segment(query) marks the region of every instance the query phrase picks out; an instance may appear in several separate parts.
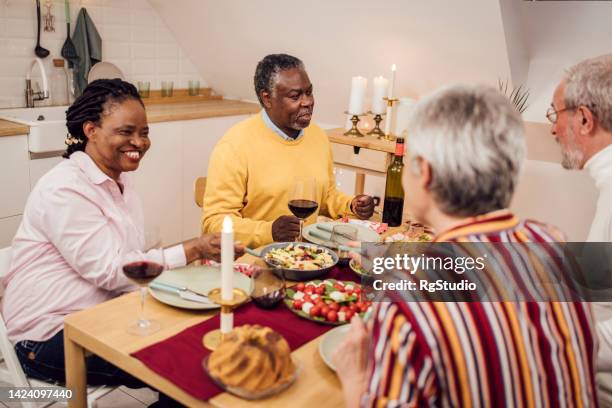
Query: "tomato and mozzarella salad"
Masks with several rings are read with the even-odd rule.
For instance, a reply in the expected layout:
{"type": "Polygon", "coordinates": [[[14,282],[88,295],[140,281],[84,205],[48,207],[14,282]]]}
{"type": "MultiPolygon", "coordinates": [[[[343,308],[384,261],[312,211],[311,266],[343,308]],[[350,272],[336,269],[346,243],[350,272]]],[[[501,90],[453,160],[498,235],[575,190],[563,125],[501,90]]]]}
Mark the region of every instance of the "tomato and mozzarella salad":
{"type": "Polygon", "coordinates": [[[353,282],[343,281],[339,281],[332,279],[314,280],[309,282],[301,283],[287,289],[285,302],[289,308],[299,315],[317,321],[334,324],[339,324],[348,323],[355,314],[363,315],[371,306],[371,302],[361,300],[361,288],[359,284],[353,282]]]}

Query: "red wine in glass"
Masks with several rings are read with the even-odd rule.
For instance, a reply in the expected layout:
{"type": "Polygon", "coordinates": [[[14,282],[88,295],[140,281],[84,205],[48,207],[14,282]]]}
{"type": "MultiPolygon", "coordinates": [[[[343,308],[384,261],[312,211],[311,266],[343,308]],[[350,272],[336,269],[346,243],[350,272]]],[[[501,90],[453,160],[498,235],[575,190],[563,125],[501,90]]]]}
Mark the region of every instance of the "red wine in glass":
{"type": "Polygon", "coordinates": [[[161,274],[163,270],[163,266],[154,262],[148,261],[138,261],[130,263],[123,266],[123,270],[125,275],[130,279],[134,281],[140,285],[146,285],[161,274]]]}
{"type": "Polygon", "coordinates": [[[306,219],[316,211],[318,207],[318,203],[315,201],[303,199],[297,199],[293,200],[289,200],[288,204],[290,211],[298,218],[302,219],[306,219]]]}
{"type": "Polygon", "coordinates": [[[279,289],[272,292],[266,294],[260,295],[252,295],[252,299],[255,304],[259,307],[265,309],[271,309],[273,308],[282,301],[285,295],[284,293],[284,289],[279,289]]]}

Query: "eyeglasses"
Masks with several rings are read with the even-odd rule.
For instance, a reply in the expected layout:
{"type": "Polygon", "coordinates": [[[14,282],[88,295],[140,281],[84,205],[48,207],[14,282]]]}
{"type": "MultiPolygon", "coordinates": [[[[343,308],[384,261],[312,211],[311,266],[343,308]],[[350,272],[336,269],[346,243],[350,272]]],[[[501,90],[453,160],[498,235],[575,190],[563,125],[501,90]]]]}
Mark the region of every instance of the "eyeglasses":
{"type": "Polygon", "coordinates": [[[559,110],[555,109],[554,105],[551,104],[546,113],[546,117],[553,125],[557,122],[559,114],[565,111],[578,109],[575,107],[566,107],[559,110]]]}

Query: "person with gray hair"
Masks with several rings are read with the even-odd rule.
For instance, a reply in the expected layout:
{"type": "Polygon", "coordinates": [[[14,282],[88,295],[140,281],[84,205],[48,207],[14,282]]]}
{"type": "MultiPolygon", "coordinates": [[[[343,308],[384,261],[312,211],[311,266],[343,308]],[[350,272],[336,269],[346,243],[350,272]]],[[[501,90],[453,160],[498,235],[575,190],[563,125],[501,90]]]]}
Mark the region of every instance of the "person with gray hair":
{"type": "Polygon", "coordinates": [[[561,147],[562,159],[562,166],[567,169],[587,169],[600,192],[595,215],[586,241],[597,242],[605,242],[612,241],[612,53],[594,58],[585,60],[569,68],[565,76],[554,91],[553,100],[546,116],[552,124],[551,132],[561,147]]]}
{"type": "MultiPolygon", "coordinates": [[[[567,169],[587,169],[599,192],[595,213],[587,238],[588,242],[612,242],[612,53],[584,60],[570,67],[554,91],[552,103],[546,115],[552,124],[551,132],[561,147],[562,159],[562,166],[567,169]]],[[[612,372],[612,302],[597,302],[592,304],[600,345],[597,361],[598,369],[608,373],[612,372]]],[[[598,381],[603,385],[601,397],[611,401],[612,379],[608,376],[599,376],[598,381]]],[[[600,286],[605,288],[611,277],[602,276],[597,279],[602,282],[600,286]]]]}
{"type": "Polygon", "coordinates": [[[254,88],[262,108],[261,112],[237,124],[228,131],[214,148],[209,164],[207,186],[203,201],[202,231],[221,231],[224,217],[231,216],[237,239],[249,247],[257,247],[275,241],[293,241],[300,232],[302,223],[295,215],[291,215],[288,205],[289,197],[297,179],[310,179],[313,191],[313,197],[298,197],[294,206],[297,215],[301,213],[311,222],[315,220],[319,212],[334,219],[352,214],[363,219],[371,218],[374,210],[373,198],[366,195],[351,197],[337,190],[333,169],[333,159],[329,140],[325,132],[318,126],[311,122],[314,106],[313,86],[300,59],[286,54],[272,54],[264,57],[257,65],[254,77],[254,88]]]}
{"type": "MultiPolygon", "coordinates": [[[[356,316],[351,321],[351,330],[332,356],[348,407],[394,406],[596,406],[595,374],[592,365],[595,347],[588,303],[566,302],[562,308],[552,302],[508,301],[504,298],[463,301],[433,301],[422,288],[422,281],[411,281],[418,284],[417,289],[379,291],[383,301],[376,302],[367,326],[356,316]]],[[[437,234],[427,253],[441,247],[440,242],[475,247],[483,242],[503,242],[510,245],[485,247],[491,263],[477,275],[501,276],[497,283],[525,289],[528,271],[541,270],[541,265],[553,264],[557,255],[549,243],[561,239],[559,232],[544,224],[530,220],[520,220],[508,210],[526,150],[523,123],[517,111],[498,90],[486,87],[457,85],[443,89],[419,101],[408,127],[408,143],[403,183],[410,200],[406,201],[410,214],[420,222],[435,228],[437,234]],[[526,243],[543,243],[538,258],[524,250],[526,243]]],[[[412,279],[412,271],[388,270],[382,282],[397,283],[412,279]]]]}

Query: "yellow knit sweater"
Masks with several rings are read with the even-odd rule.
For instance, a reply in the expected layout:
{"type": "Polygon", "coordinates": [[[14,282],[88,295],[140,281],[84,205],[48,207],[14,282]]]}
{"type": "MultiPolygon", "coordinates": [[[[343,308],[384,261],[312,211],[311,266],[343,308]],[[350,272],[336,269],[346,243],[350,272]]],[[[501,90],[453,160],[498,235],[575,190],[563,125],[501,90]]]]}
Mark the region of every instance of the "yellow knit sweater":
{"type": "Polygon", "coordinates": [[[314,223],[319,212],[335,219],[351,213],[350,204],[352,198],[337,190],[333,173],[333,162],[330,143],[324,131],[313,123],[306,129],[304,135],[296,141],[286,141],[272,131],[258,113],[230,128],[213,150],[209,164],[207,184],[203,202],[202,229],[204,233],[221,231],[223,219],[227,214],[232,217],[236,239],[253,248],[273,242],[271,225],[280,215],[291,215],[288,205],[288,197],[294,178],[298,176],[313,176],[317,184],[318,211],[307,219],[306,223],[314,223]]]}

